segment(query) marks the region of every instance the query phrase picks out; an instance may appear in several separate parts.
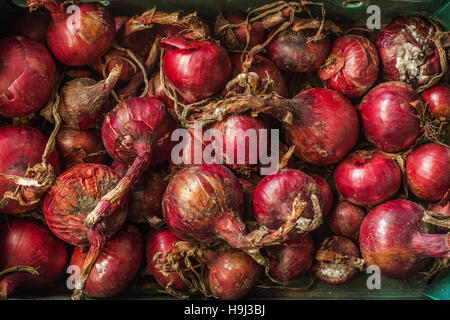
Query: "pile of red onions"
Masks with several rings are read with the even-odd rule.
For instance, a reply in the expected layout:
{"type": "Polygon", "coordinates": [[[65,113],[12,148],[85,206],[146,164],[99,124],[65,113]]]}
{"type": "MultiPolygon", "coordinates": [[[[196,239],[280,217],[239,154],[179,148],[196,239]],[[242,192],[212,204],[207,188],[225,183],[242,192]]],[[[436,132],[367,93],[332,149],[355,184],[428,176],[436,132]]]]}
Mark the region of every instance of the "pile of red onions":
{"type": "Polygon", "coordinates": [[[0,115],[7,117],[18,117],[28,115],[39,110],[48,100],[53,89],[57,77],[55,64],[53,58],[46,47],[37,41],[18,36],[20,37],[5,38],[0,40],[0,66],[2,73],[0,80],[0,115]]]}
{"type": "Polygon", "coordinates": [[[63,274],[67,265],[68,257],[68,252],[65,244],[52,234],[48,228],[41,223],[37,221],[25,219],[14,219],[0,226],[0,299],[6,299],[16,288],[21,286],[45,288],[51,283],[59,279],[63,274]],[[28,267],[28,270],[22,268],[20,267],[28,267]]]}
{"type": "Polygon", "coordinates": [[[393,200],[385,203],[378,206],[369,213],[363,222],[360,232],[360,247],[362,255],[368,265],[375,265],[379,267],[382,275],[391,278],[408,278],[421,270],[424,266],[425,258],[430,257],[439,257],[450,258],[450,245],[448,238],[445,234],[429,234],[424,232],[424,224],[422,221],[424,214],[424,208],[414,202],[406,200],[393,200]]]}
{"type": "Polygon", "coordinates": [[[325,83],[327,87],[335,90],[349,97],[359,97],[369,90],[377,79],[379,70],[379,60],[376,48],[367,38],[356,35],[345,35],[337,39],[334,43],[330,55],[327,59],[324,66],[320,69],[318,73],[320,77],[325,83]]]}

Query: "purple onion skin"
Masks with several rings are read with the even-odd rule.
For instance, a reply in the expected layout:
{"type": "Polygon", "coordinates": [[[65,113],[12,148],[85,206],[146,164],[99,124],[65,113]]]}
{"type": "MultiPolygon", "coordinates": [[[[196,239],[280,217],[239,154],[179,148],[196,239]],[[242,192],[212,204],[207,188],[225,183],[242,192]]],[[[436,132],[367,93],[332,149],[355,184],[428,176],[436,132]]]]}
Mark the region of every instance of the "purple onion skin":
{"type": "Polygon", "coordinates": [[[329,221],[330,227],[333,233],[353,239],[358,241],[360,228],[363,221],[365,217],[365,213],[363,209],[350,203],[346,201],[340,201],[333,210],[330,215],[329,221]]]}

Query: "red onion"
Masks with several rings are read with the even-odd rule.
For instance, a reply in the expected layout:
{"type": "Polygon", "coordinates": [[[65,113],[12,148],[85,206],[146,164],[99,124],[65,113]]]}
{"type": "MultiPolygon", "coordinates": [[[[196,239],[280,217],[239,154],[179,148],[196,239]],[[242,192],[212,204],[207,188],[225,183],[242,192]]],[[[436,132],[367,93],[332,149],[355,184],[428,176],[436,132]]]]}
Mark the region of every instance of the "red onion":
{"type": "MultiPolygon", "coordinates": [[[[32,167],[37,164],[41,163],[43,154],[48,140],[49,139],[36,129],[26,126],[5,126],[0,128],[0,150],[4,154],[0,159],[0,173],[24,177],[28,171],[29,167],[32,167]]],[[[0,209],[1,212],[14,214],[27,212],[36,208],[41,204],[40,197],[45,190],[41,192],[40,188],[29,186],[31,187],[20,187],[20,193],[21,203],[12,199],[8,201],[7,205],[0,209]]],[[[13,180],[8,179],[5,177],[0,177],[0,197],[3,197],[7,191],[13,193],[17,187],[13,180]]],[[[48,156],[47,161],[51,166],[55,174],[58,175],[60,171],[60,161],[57,151],[54,151],[48,156]]]]}
{"type": "Polygon", "coordinates": [[[232,249],[221,252],[211,254],[207,259],[207,275],[206,279],[212,295],[218,299],[227,300],[235,300],[245,297],[254,288],[262,273],[262,268],[248,255],[241,251],[232,249]]]}
{"type": "Polygon", "coordinates": [[[381,270],[381,274],[389,278],[408,278],[421,270],[424,265],[424,259],[428,257],[439,257],[450,258],[450,244],[448,240],[448,236],[444,234],[428,234],[424,233],[424,224],[421,222],[424,215],[424,209],[419,205],[413,202],[406,200],[392,200],[379,205],[368,214],[363,222],[360,232],[360,246],[363,257],[368,265],[377,265],[381,270]]]}
{"type": "Polygon", "coordinates": [[[104,147],[101,138],[95,131],[87,130],[74,129],[66,127],[62,127],[56,136],[56,146],[64,161],[66,169],[68,169],[76,165],[83,163],[93,163],[104,164],[106,160],[107,156],[104,154],[92,155],[104,150],[104,147]]]}
{"type": "Polygon", "coordinates": [[[332,236],[323,240],[320,248],[317,252],[316,257],[317,262],[313,267],[316,276],[323,281],[329,284],[338,285],[348,282],[357,272],[357,268],[361,261],[359,258],[359,251],[356,245],[350,240],[344,237],[338,236],[332,236]]]}
{"type": "Polygon", "coordinates": [[[450,121],[450,86],[445,83],[439,83],[433,87],[424,91],[421,95],[422,98],[427,107],[427,109],[430,113],[432,117],[440,118],[443,121],[450,121]]]}
{"type": "MultiPolygon", "coordinates": [[[[156,97],[163,101],[167,108],[167,109],[170,113],[174,119],[177,119],[177,115],[174,108],[174,103],[165,93],[160,80],[160,74],[161,73],[157,72],[149,79],[149,87],[147,96],[151,98],[152,97],[156,97]]],[[[178,101],[182,101],[180,96],[178,101]]]]}
{"type": "Polygon", "coordinates": [[[355,109],[347,99],[338,93],[329,89],[315,88],[301,92],[292,99],[297,103],[295,107],[298,114],[293,125],[286,125],[286,137],[288,144],[296,146],[294,153],[303,160],[316,165],[329,165],[339,162],[355,145],[357,141],[359,133],[359,122],[357,113],[355,109]]]}
{"type": "Polygon", "coordinates": [[[421,134],[421,127],[420,122],[417,116],[417,110],[411,103],[421,103],[421,99],[414,89],[408,85],[401,82],[393,82],[381,83],[375,87],[364,97],[359,106],[359,110],[361,117],[364,132],[368,140],[381,150],[389,152],[396,152],[404,150],[414,144],[421,134]]]}
{"type": "Polygon", "coordinates": [[[110,93],[114,88],[121,74],[121,66],[116,66],[112,70],[107,79],[97,82],[90,78],[77,78],[68,82],[62,89],[59,108],[59,112],[64,123],[71,127],[79,129],[87,129],[92,128],[99,124],[102,118],[109,100],[110,93]]]}
{"type": "Polygon", "coordinates": [[[345,35],[337,39],[334,43],[330,55],[327,59],[324,66],[319,71],[319,77],[324,80],[327,87],[335,90],[349,97],[359,97],[369,90],[377,79],[379,70],[379,60],[376,48],[368,39],[362,36],[354,35],[345,35]]]}
{"type": "Polygon", "coordinates": [[[297,236],[293,239],[288,240],[281,245],[276,246],[272,246],[265,248],[267,255],[270,260],[270,275],[274,278],[280,281],[291,281],[303,275],[309,271],[313,263],[315,250],[313,241],[310,234],[303,234],[297,236]]]}
{"type": "Polygon", "coordinates": [[[51,12],[52,20],[48,28],[47,37],[47,42],[50,49],[58,60],[67,65],[72,66],[78,66],[87,65],[95,61],[106,53],[111,45],[116,33],[114,18],[106,7],[99,3],[78,3],[74,10],[61,4],[58,0],[28,0],[28,6],[33,10],[42,5],[51,12]]]}
{"type": "Polygon", "coordinates": [[[168,288],[168,285],[174,289],[182,291],[187,290],[187,286],[178,274],[174,273],[169,276],[163,275],[156,265],[158,261],[154,259],[157,253],[159,258],[160,255],[175,250],[174,243],[182,240],[169,230],[163,229],[150,234],[147,239],[146,246],[146,252],[147,266],[145,270],[146,274],[154,276],[159,285],[164,288],[168,288]],[[173,278],[173,282],[171,284],[171,277],[173,278]]]}
{"type": "Polygon", "coordinates": [[[430,201],[437,201],[443,199],[446,193],[450,188],[450,147],[439,143],[430,143],[421,146],[409,153],[406,159],[406,172],[407,184],[413,193],[420,198],[430,201]]]}
{"type": "Polygon", "coordinates": [[[243,14],[239,13],[226,12],[217,16],[215,23],[215,34],[227,49],[240,49],[251,48],[259,44],[262,44],[265,40],[265,29],[262,22],[258,21],[246,25],[246,20],[243,14]],[[247,45],[247,29],[249,36],[249,41],[247,45]],[[228,25],[235,25],[233,26],[226,26],[228,25]]]}
{"type": "MultiPolygon", "coordinates": [[[[98,298],[112,297],[123,291],[136,275],[140,268],[143,255],[144,246],[142,237],[138,230],[133,226],[125,226],[118,232],[105,242],[103,249],[96,261],[86,282],[85,289],[87,296],[98,298]]],[[[82,268],[87,255],[80,247],[76,247],[72,255],[70,265],[74,265],[82,268]]]]}
{"type": "MultiPolygon", "coordinates": [[[[303,211],[300,219],[305,220],[304,223],[312,219],[317,220],[317,211],[320,211],[320,204],[322,200],[318,186],[313,178],[299,170],[293,169],[282,169],[273,174],[267,176],[258,183],[253,195],[253,209],[256,220],[259,224],[267,226],[270,229],[277,229],[287,221],[292,215],[293,211],[298,210],[298,206],[300,202],[305,202],[306,206],[303,211]]],[[[302,231],[299,232],[305,232],[303,223],[297,227],[302,231]]],[[[311,222],[306,225],[308,231],[311,222]]],[[[319,213],[321,222],[323,215],[319,213]]]]}
{"type": "Polygon", "coordinates": [[[168,176],[169,172],[167,165],[161,165],[153,169],[145,172],[140,182],[135,185],[133,189],[129,194],[130,198],[129,205],[128,220],[137,223],[148,223],[152,226],[157,225],[162,221],[162,198],[169,182],[168,176]]]}
{"type": "MultiPolygon", "coordinates": [[[[280,71],[272,61],[262,56],[258,55],[254,55],[251,66],[248,71],[251,72],[255,72],[261,80],[268,78],[268,77],[273,80],[273,91],[277,93],[283,97],[288,97],[288,90],[286,82],[283,76],[280,71]]],[[[232,69],[231,78],[234,78],[243,71],[243,62],[240,54],[235,54],[230,57],[232,65],[232,69]]]]}
{"type": "Polygon", "coordinates": [[[270,144],[268,140],[264,151],[260,149],[261,143],[260,139],[265,139],[269,140],[267,136],[261,136],[261,129],[268,133],[270,129],[263,120],[248,115],[233,115],[228,117],[224,120],[216,123],[211,127],[223,136],[222,142],[215,139],[210,143],[222,154],[216,154],[217,158],[223,155],[224,163],[229,164],[232,168],[245,167],[261,163],[259,156],[261,153],[267,155],[270,144]],[[249,133],[247,137],[244,136],[245,133],[249,133]]]}
{"type": "Polygon", "coordinates": [[[333,192],[330,186],[326,180],[320,176],[315,174],[310,174],[310,175],[314,180],[317,183],[321,197],[321,212],[322,210],[323,217],[327,216],[330,211],[333,204],[334,200],[333,192]]]}
{"type": "Polygon", "coordinates": [[[399,167],[393,159],[381,152],[372,152],[363,150],[359,150],[352,153],[343,160],[337,167],[335,173],[335,183],[337,189],[344,199],[352,203],[363,206],[370,206],[378,204],[393,197],[401,185],[402,181],[402,174],[399,167]]]}
{"type": "Polygon", "coordinates": [[[108,63],[107,69],[109,73],[113,70],[114,66],[119,65],[121,66],[121,72],[118,81],[127,82],[131,80],[136,74],[136,73],[141,71],[137,69],[134,69],[132,65],[122,58],[130,60],[130,58],[126,52],[114,49],[110,49],[104,56],[99,59],[94,63],[90,64],[90,68],[96,71],[97,73],[102,74],[106,63],[108,63]]]}
{"type": "Polygon", "coordinates": [[[360,228],[363,221],[365,217],[365,213],[363,209],[350,203],[346,201],[340,201],[333,210],[330,215],[329,224],[331,229],[334,234],[348,237],[353,239],[358,240],[360,228]]]}
{"type": "Polygon", "coordinates": [[[324,62],[328,55],[330,48],[330,41],[328,36],[321,35],[317,41],[313,41],[317,32],[317,28],[302,29],[298,30],[304,24],[310,22],[310,20],[302,19],[297,19],[291,26],[277,34],[267,47],[268,54],[271,60],[282,70],[290,72],[308,72],[318,69],[324,62]]]}
{"type": "Polygon", "coordinates": [[[43,225],[39,222],[26,219],[14,219],[1,226],[0,237],[0,272],[5,272],[0,279],[0,299],[5,299],[10,295],[13,290],[22,285],[42,288],[55,281],[62,276],[67,265],[68,257],[68,253],[64,243],[56,237],[43,225]],[[14,268],[19,267],[30,267],[35,269],[38,273],[36,276],[27,272],[15,271],[12,269],[10,273],[6,273],[5,269],[14,268]]]}
{"type": "Polygon", "coordinates": [[[21,36],[26,37],[39,42],[45,45],[47,36],[47,30],[51,20],[51,18],[48,14],[36,13],[31,14],[27,14],[19,18],[13,25],[11,35],[17,36],[21,36]]]}
{"type": "Polygon", "coordinates": [[[171,131],[174,125],[171,118],[167,114],[164,104],[159,99],[143,98],[131,98],[119,104],[105,117],[102,128],[102,137],[104,145],[110,156],[116,161],[126,163],[129,167],[126,174],[121,179],[119,183],[98,202],[93,210],[86,219],[86,226],[91,227],[109,211],[111,206],[127,194],[133,184],[137,182],[153,160],[154,158],[154,164],[160,163],[170,155],[170,147],[167,151],[167,146],[173,143],[170,139],[171,131]]]}
{"type": "Polygon", "coordinates": [[[107,166],[96,164],[80,164],[68,170],[59,176],[54,185],[48,192],[44,201],[43,210],[48,227],[58,237],[64,241],[75,246],[90,246],[81,274],[81,287],[74,292],[74,300],[82,297],[84,285],[106,239],[115,234],[122,226],[126,217],[127,199],[121,199],[113,205],[107,215],[103,216],[101,221],[97,223],[90,229],[85,226],[85,218],[94,208],[103,196],[116,186],[119,182],[119,177],[107,166]]]}
{"type": "Polygon", "coordinates": [[[55,63],[47,48],[37,41],[22,37],[12,37],[0,39],[0,66],[2,75],[0,78],[0,115],[6,117],[17,117],[24,116],[37,111],[46,103],[50,96],[57,77],[55,63]]]}
{"type": "Polygon", "coordinates": [[[192,41],[186,40],[180,37],[173,37],[160,42],[161,48],[165,49],[163,60],[163,70],[170,83],[180,92],[182,96],[188,103],[192,103],[201,100],[218,92],[224,88],[230,77],[231,71],[231,63],[227,52],[219,45],[213,42],[207,41],[192,41]]]}
{"type": "Polygon", "coordinates": [[[421,18],[415,17],[401,17],[394,20],[383,28],[379,33],[377,38],[376,45],[383,64],[383,75],[385,80],[390,81],[403,81],[417,89],[425,86],[438,79],[431,80],[441,72],[441,63],[446,62],[441,60],[439,51],[434,41],[437,40],[437,35],[432,25],[431,25],[421,18]]]}

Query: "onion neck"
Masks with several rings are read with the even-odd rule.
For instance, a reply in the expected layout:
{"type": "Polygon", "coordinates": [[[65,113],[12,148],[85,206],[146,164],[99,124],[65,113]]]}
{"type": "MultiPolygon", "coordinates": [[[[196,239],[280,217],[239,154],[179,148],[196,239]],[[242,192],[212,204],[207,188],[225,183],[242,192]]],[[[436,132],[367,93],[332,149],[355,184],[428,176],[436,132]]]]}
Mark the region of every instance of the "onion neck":
{"type": "Polygon", "coordinates": [[[22,276],[18,274],[10,274],[6,276],[0,281],[0,300],[6,300],[11,292],[13,292],[15,288],[19,287],[23,280],[22,281],[22,276]]]}
{"type": "Polygon", "coordinates": [[[27,4],[31,11],[37,10],[40,6],[44,6],[51,14],[52,18],[55,22],[60,22],[65,20],[65,13],[63,9],[63,6],[59,1],[55,0],[27,0],[27,4]]]}
{"type": "Polygon", "coordinates": [[[410,248],[413,252],[417,254],[422,255],[429,257],[435,257],[450,258],[450,238],[448,234],[433,234],[417,233],[412,239],[410,246],[410,248]]]}

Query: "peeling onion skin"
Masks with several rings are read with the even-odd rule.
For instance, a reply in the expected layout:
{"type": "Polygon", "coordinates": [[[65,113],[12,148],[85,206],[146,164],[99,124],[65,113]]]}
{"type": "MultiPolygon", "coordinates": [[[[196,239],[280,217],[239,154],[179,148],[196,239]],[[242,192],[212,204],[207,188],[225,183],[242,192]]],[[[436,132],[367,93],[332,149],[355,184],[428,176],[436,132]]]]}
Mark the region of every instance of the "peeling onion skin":
{"type": "MultiPolygon", "coordinates": [[[[85,289],[86,296],[97,298],[101,298],[112,297],[123,291],[134,278],[138,272],[140,268],[143,256],[144,246],[142,237],[138,230],[133,226],[125,226],[111,238],[106,241],[99,256],[94,265],[86,282],[85,289]]],[[[81,247],[76,247],[71,258],[70,265],[75,265],[82,268],[86,255],[81,247]]]]}
{"type": "Polygon", "coordinates": [[[342,201],[338,203],[330,214],[329,223],[331,229],[334,234],[347,237],[355,240],[359,240],[359,233],[361,225],[366,215],[363,209],[346,201],[342,201]]]}
{"type": "Polygon", "coordinates": [[[145,271],[146,274],[154,276],[159,285],[164,288],[168,285],[171,279],[171,275],[173,278],[173,282],[171,287],[176,290],[185,291],[188,289],[187,286],[178,274],[174,272],[169,276],[164,276],[156,267],[156,261],[153,260],[157,253],[165,253],[170,251],[174,249],[174,243],[182,240],[173,233],[167,229],[163,229],[152,233],[148,237],[146,243],[146,257],[147,265],[145,271]]]}
{"type": "MultiPolygon", "coordinates": [[[[49,189],[44,202],[43,209],[46,222],[51,231],[59,238],[64,241],[75,246],[88,246],[94,241],[96,236],[95,231],[85,227],[84,222],[87,215],[92,211],[96,204],[101,198],[105,194],[118,183],[119,178],[109,167],[98,164],[80,164],[68,170],[59,176],[56,181],[54,186],[49,189]]],[[[123,198],[114,204],[111,208],[110,214],[104,217],[100,224],[105,237],[108,238],[115,234],[121,227],[125,221],[127,210],[127,199],[123,198]]]]}
{"type": "Polygon", "coordinates": [[[161,48],[165,49],[163,60],[163,70],[167,78],[170,82],[181,94],[184,99],[189,103],[194,103],[210,96],[222,90],[230,79],[231,71],[231,63],[227,52],[220,45],[213,42],[205,41],[192,41],[186,40],[181,37],[173,37],[160,42],[161,48]]]}
{"type": "Polygon", "coordinates": [[[268,44],[267,49],[268,55],[273,62],[282,70],[290,72],[307,72],[316,70],[323,64],[328,55],[330,48],[330,43],[329,36],[326,37],[317,41],[307,42],[308,37],[315,36],[317,30],[295,31],[294,29],[297,23],[301,23],[302,20],[296,20],[291,26],[281,32],[268,44]]]}
{"type": "Polygon", "coordinates": [[[37,111],[46,103],[50,96],[56,81],[57,75],[56,66],[52,56],[46,47],[39,42],[23,37],[19,36],[6,38],[0,40],[0,65],[1,69],[0,86],[0,115],[6,117],[18,117],[25,116],[37,111]]]}
{"type": "Polygon", "coordinates": [[[274,278],[280,281],[291,281],[307,273],[311,268],[314,258],[314,254],[315,252],[313,240],[310,234],[297,235],[294,239],[290,239],[281,245],[266,247],[265,250],[270,262],[270,275],[274,278]]]}
{"type": "Polygon", "coordinates": [[[406,159],[406,175],[408,187],[419,198],[430,201],[438,201],[444,198],[445,194],[450,188],[450,147],[437,143],[428,143],[417,148],[410,153],[408,155],[406,159]]]}
{"type": "Polygon", "coordinates": [[[432,117],[438,118],[442,121],[450,121],[450,85],[446,83],[440,83],[435,86],[424,91],[421,96],[426,106],[432,117]]]}
{"type": "Polygon", "coordinates": [[[381,83],[368,92],[359,105],[359,111],[361,118],[364,133],[369,141],[382,151],[391,152],[398,152],[406,149],[413,145],[421,135],[422,131],[421,125],[417,115],[417,111],[411,104],[412,102],[421,101],[420,96],[415,92],[413,88],[404,83],[396,81],[381,83]]]}
{"type": "Polygon", "coordinates": [[[366,217],[361,227],[360,234],[360,248],[364,259],[368,265],[377,265],[381,270],[381,274],[389,278],[405,279],[419,272],[424,266],[425,258],[430,257],[450,257],[450,244],[445,234],[426,234],[422,220],[424,213],[424,208],[414,202],[406,200],[393,200],[384,203],[373,209],[366,217]]]}
{"type": "Polygon", "coordinates": [[[379,60],[376,47],[366,38],[358,35],[345,35],[337,39],[334,43],[330,54],[325,63],[326,68],[322,68],[318,71],[319,77],[323,80],[328,88],[333,89],[348,97],[360,97],[371,88],[377,79],[379,70],[379,60]]]}
{"type": "Polygon", "coordinates": [[[439,53],[433,41],[434,35],[433,27],[420,17],[401,17],[394,20],[383,28],[377,36],[376,45],[383,67],[383,76],[386,81],[402,81],[410,85],[415,89],[428,84],[433,76],[437,76],[441,71],[440,60],[439,53]],[[427,40],[430,35],[432,36],[427,40]]]}
{"type": "Polygon", "coordinates": [[[327,216],[331,209],[333,205],[334,199],[333,192],[330,186],[326,180],[320,176],[315,174],[310,174],[310,176],[314,179],[318,186],[320,191],[321,199],[321,207],[322,213],[324,217],[327,216]]]}
{"type": "MultiPolygon", "coordinates": [[[[276,65],[270,60],[262,56],[258,55],[254,55],[253,60],[251,66],[248,71],[250,72],[254,72],[258,75],[261,80],[265,79],[268,77],[273,80],[273,91],[277,93],[281,96],[287,98],[289,94],[287,84],[282,74],[276,65]]],[[[239,74],[242,72],[243,64],[240,54],[235,54],[230,57],[232,65],[232,73],[231,78],[235,78],[239,74]]]]}
{"type": "Polygon", "coordinates": [[[295,199],[299,194],[301,199],[308,204],[300,216],[307,219],[312,219],[314,215],[313,204],[310,198],[313,194],[317,196],[320,205],[323,201],[317,183],[311,177],[299,170],[293,169],[284,169],[267,176],[259,182],[253,194],[253,209],[256,220],[260,225],[264,225],[273,230],[277,229],[287,221],[292,214],[292,210],[295,199]]]}
{"type": "Polygon", "coordinates": [[[220,253],[214,254],[212,258],[208,259],[207,266],[207,283],[212,295],[221,300],[236,300],[247,296],[251,290],[255,287],[258,280],[262,273],[262,268],[248,255],[242,251],[236,250],[230,250],[220,253]]]}
{"type": "MultiPolygon", "coordinates": [[[[0,162],[0,173],[21,176],[25,176],[28,166],[34,166],[42,161],[42,155],[47,144],[48,138],[36,129],[28,126],[16,125],[5,126],[0,128],[0,150],[6,154],[0,162]]],[[[41,205],[42,201],[35,204],[23,206],[13,200],[9,200],[7,205],[0,209],[0,212],[12,214],[24,213],[31,210],[35,209],[41,205]]],[[[0,176],[0,195],[2,199],[5,191],[16,191],[17,185],[11,180],[0,176]]],[[[60,172],[60,158],[58,153],[55,149],[46,160],[52,167],[57,176],[60,172]]]]}
{"type": "Polygon", "coordinates": [[[286,125],[286,139],[288,144],[296,146],[294,154],[304,161],[312,164],[324,166],[334,164],[340,161],[356,144],[359,134],[359,121],[356,109],[351,104],[346,98],[334,90],[319,88],[315,88],[303,91],[293,98],[297,103],[298,119],[293,125],[286,125]]]}
{"type": "Polygon", "coordinates": [[[29,287],[45,288],[49,284],[54,282],[64,274],[68,260],[68,251],[64,243],[51,233],[42,223],[28,219],[14,219],[0,226],[0,271],[17,266],[29,266],[37,269],[40,275],[32,275],[26,272],[16,272],[7,274],[0,279],[0,298],[5,299],[16,288],[22,285],[29,287]]]}
{"type": "Polygon", "coordinates": [[[354,204],[362,206],[370,206],[378,204],[391,198],[396,194],[402,183],[402,175],[400,169],[394,160],[380,152],[371,152],[363,150],[359,150],[352,153],[343,160],[337,167],[335,173],[335,184],[337,189],[344,199],[354,204]]]}
{"type": "MultiPolygon", "coordinates": [[[[317,261],[313,267],[314,274],[321,280],[332,285],[340,285],[348,282],[356,275],[357,271],[355,267],[346,265],[342,263],[336,263],[325,261],[317,261]]],[[[350,239],[340,236],[331,236],[323,240],[320,249],[332,251],[332,252],[346,256],[355,258],[359,258],[359,252],[358,248],[350,239]]]]}
{"type": "Polygon", "coordinates": [[[233,243],[240,242],[247,229],[241,219],[243,212],[243,192],[238,180],[230,170],[224,166],[213,164],[203,164],[190,166],[178,172],[170,181],[163,198],[163,217],[169,229],[183,240],[193,240],[208,243],[216,242],[219,236],[233,243]],[[219,205],[216,200],[216,194],[220,195],[217,199],[221,200],[219,205]]]}

